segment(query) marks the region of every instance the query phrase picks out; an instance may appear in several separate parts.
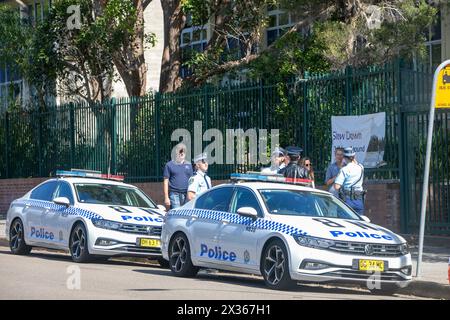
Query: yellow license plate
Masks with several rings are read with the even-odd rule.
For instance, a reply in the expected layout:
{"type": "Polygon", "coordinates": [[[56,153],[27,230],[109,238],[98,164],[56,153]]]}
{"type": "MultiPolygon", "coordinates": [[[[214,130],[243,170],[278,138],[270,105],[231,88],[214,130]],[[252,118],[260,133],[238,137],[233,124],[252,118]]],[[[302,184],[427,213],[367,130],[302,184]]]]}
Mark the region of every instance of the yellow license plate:
{"type": "Polygon", "coordinates": [[[147,239],[143,238],[145,239],[140,239],[139,244],[142,247],[161,247],[160,240],[154,239],[147,239]]]}
{"type": "Polygon", "coordinates": [[[359,260],[359,270],[364,271],[376,271],[383,272],[384,270],[384,261],[376,260],[359,260]]]}

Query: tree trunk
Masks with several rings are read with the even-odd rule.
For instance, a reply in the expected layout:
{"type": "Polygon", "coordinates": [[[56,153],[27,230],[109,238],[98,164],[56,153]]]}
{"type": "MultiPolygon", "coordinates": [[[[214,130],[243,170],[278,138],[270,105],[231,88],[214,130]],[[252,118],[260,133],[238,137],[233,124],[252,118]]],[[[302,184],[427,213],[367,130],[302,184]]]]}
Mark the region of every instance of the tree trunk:
{"type": "Polygon", "coordinates": [[[135,31],[131,38],[124,41],[122,48],[113,57],[114,64],[116,67],[125,85],[129,97],[138,96],[144,96],[146,92],[147,68],[145,64],[144,51],[144,9],[142,0],[135,0],[133,1],[137,11],[137,17],[134,30],[135,31]]]}
{"type": "Polygon", "coordinates": [[[160,86],[159,88],[160,92],[171,92],[177,90],[181,85],[180,69],[181,67],[180,36],[185,23],[186,18],[185,17],[181,10],[181,0],[161,0],[164,18],[164,48],[162,58],[160,81],[160,86]]]}

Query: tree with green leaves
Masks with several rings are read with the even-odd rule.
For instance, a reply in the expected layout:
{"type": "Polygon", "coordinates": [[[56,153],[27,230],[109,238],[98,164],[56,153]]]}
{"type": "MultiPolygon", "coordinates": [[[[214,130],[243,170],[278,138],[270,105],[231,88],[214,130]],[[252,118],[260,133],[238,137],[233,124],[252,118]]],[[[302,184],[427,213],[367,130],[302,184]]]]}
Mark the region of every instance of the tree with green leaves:
{"type": "Polygon", "coordinates": [[[183,5],[185,12],[193,17],[193,21],[201,24],[213,20],[212,29],[213,33],[205,51],[193,53],[186,64],[193,70],[193,76],[188,80],[190,84],[199,85],[206,81],[232,71],[245,69],[250,70],[253,75],[261,77],[277,74],[283,76],[302,75],[304,71],[323,71],[343,68],[348,65],[359,66],[386,62],[394,57],[423,53],[425,39],[422,32],[435,20],[437,10],[424,0],[397,0],[389,1],[367,0],[341,0],[337,1],[319,0],[242,0],[238,1],[218,0],[203,1],[197,0],[184,0],[183,5]],[[297,22],[276,41],[267,47],[254,50],[261,42],[261,32],[268,25],[267,6],[278,6],[298,17],[297,22]],[[243,48],[240,55],[230,54],[225,48],[229,38],[239,39],[243,48]]]}
{"type": "Polygon", "coordinates": [[[21,17],[17,10],[13,10],[8,6],[4,5],[0,5],[0,39],[2,39],[0,46],[0,65],[6,65],[20,74],[37,97],[41,106],[46,107],[47,97],[55,94],[55,83],[57,76],[57,62],[56,55],[53,49],[53,39],[52,34],[48,33],[47,26],[41,24],[34,26],[25,14],[21,17]]]}

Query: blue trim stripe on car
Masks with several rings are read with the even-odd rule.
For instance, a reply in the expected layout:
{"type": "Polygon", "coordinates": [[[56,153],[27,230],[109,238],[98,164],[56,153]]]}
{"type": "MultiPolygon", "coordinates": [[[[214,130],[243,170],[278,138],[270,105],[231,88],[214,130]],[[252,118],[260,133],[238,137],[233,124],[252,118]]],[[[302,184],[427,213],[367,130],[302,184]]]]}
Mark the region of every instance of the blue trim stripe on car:
{"type": "Polygon", "coordinates": [[[63,212],[69,215],[80,216],[90,220],[95,219],[103,219],[101,216],[93,212],[84,209],[73,207],[72,206],[67,208],[65,206],[56,204],[52,202],[47,201],[35,200],[24,200],[24,204],[29,204],[34,207],[44,208],[48,208],[55,211],[59,212],[63,212]]]}
{"type": "Polygon", "coordinates": [[[254,220],[251,218],[245,217],[235,214],[210,210],[198,209],[180,209],[176,210],[172,210],[167,213],[167,216],[181,216],[190,217],[196,215],[200,219],[206,219],[220,222],[224,219],[230,220],[230,223],[236,224],[240,224],[253,227],[257,229],[273,231],[280,232],[289,235],[299,234],[302,235],[306,235],[307,233],[302,231],[302,230],[292,226],[278,222],[261,218],[254,220]]]}

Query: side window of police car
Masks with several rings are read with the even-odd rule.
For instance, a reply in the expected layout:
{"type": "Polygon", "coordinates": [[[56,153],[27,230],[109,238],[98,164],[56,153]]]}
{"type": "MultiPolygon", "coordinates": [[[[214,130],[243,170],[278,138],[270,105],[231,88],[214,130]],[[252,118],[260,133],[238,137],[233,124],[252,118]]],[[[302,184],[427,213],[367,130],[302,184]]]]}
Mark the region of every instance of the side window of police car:
{"type": "Polygon", "coordinates": [[[57,181],[50,181],[41,185],[32,191],[30,198],[32,199],[46,201],[52,201],[53,199],[53,195],[55,191],[57,185],[57,181]]]}
{"type": "Polygon", "coordinates": [[[196,209],[204,209],[217,211],[228,212],[230,206],[230,202],[233,194],[233,189],[234,188],[230,187],[217,188],[219,189],[212,190],[206,193],[197,199],[195,206],[196,209]]]}
{"type": "Polygon", "coordinates": [[[243,207],[250,207],[256,210],[258,214],[258,218],[263,216],[261,208],[258,201],[256,197],[252,191],[246,188],[242,187],[237,187],[232,202],[230,212],[232,213],[236,213],[237,215],[237,210],[243,207]]]}
{"type": "Polygon", "coordinates": [[[54,198],[60,197],[64,197],[68,199],[69,199],[71,205],[75,204],[74,203],[74,199],[72,191],[69,184],[65,182],[60,181],[58,184],[58,187],[54,195],[54,198]]]}

